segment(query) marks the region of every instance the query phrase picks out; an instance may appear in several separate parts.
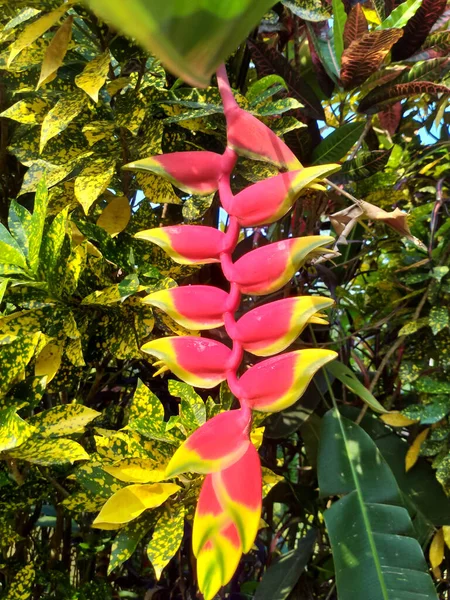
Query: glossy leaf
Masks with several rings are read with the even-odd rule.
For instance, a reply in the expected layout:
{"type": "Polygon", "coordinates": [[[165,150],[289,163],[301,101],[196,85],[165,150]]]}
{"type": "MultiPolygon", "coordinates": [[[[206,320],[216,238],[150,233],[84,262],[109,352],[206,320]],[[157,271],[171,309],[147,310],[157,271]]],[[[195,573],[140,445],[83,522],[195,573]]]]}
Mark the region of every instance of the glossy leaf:
{"type": "Polygon", "coordinates": [[[416,82],[387,84],[375,89],[367,94],[360,102],[358,107],[358,111],[368,114],[373,114],[378,112],[387,106],[393,104],[406,97],[412,97],[426,93],[433,97],[439,94],[450,94],[450,88],[436,83],[425,81],[416,82]]]}
{"type": "Polygon", "coordinates": [[[63,96],[46,115],[42,123],[40,145],[40,152],[42,153],[48,141],[59,134],[66,129],[71,122],[76,118],[85,107],[86,101],[85,95],[80,91],[74,91],[69,95],[63,96]]]}
{"type": "Polygon", "coordinates": [[[31,417],[27,422],[36,429],[36,433],[43,437],[47,437],[51,438],[55,437],[66,436],[83,431],[85,426],[101,414],[97,411],[79,404],[68,404],[55,407],[41,412],[31,417]]]}
{"type": "Polygon", "coordinates": [[[330,134],[314,149],[312,157],[314,164],[334,163],[343,158],[353,146],[359,138],[364,128],[364,123],[357,122],[355,123],[347,123],[337,129],[330,134]]]}
{"type": "Polygon", "coordinates": [[[63,438],[55,439],[44,439],[37,437],[32,437],[27,440],[20,446],[9,452],[11,457],[37,464],[46,466],[72,463],[76,461],[89,459],[89,456],[81,445],[72,440],[63,438]]]}
{"type": "Polygon", "coordinates": [[[361,6],[359,3],[352,7],[345,23],[344,32],[344,48],[348,48],[352,42],[360,39],[368,30],[368,24],[361,6]]]}
{"type": "Polygon", "coordinates": [[[315,22],[319,22],[327,20],[331,17],[329,6],[325,3],[323,3],[319,0],[282,0],[282,3],[295,15],[306,21],[315,22]]]}
{"type": "Polygon", "coordinates": [[[347,19],[347,15],[345,9],[344,4],[342,0],[332,0],[333,14],[333,31],[334,47],[337,61],[340,65],[341,59],[344,48],[344,30],[347,19]]]}
{"type": "Polygon", "coordinates": [[[422,0],[407,0],[396,7],[387,18],[383,21],[379,27],[381,29],[401,28],[405,26],[408,21],[415,15],[422,3],[422,0]]]}
{"type": "Polygon", "coordinates": [[[416,13],[409,19],[404,28],[404,37],[396,43],[392,50],[392,57],[394,61],[399,61],[404,60],[414,54],[422,45],[425,41],[431,29],[434,24],[444,11],[447,4],[446,0],[423,0],[416,13]]]}
{"type": "Polygon", "coordinates": [[[0,410],[0,452],[2,452],[19,446],[35,432],[33,425],[29,422],[27,422],[17,415],[17,409],[14,407],[9,407],[0,410]]]}
{"type": "Polygon", "coordinates": [[[374,410],[380,413],[386,413],[387,411],[376,399],[373,395],[359,380],[353,372],[345,365],[339,361],[335,361],[326,367],[326,368],[332,375],[338,379],[349,389],[374,410]]]}
{"type": "Polygon", "coordinates": [[[72,35],[73,16],[69,16],[64,22],[55,34],[47,48],[42,64],[39,80],[37,85],[37,89],[47,82],[58,70],[62,64],[70,43],[72,35]]]}
{"type": "Polygon", "coordinates": [[[108,569],[108,574],[120,566],[133,555],[139,543],[153,525],[155,520],[155,515],[150,513],[142,515],[142,518],[138,518],[128,523],[122,528],[118,532],[111,546],[111,554],[108,569]]]}
{"type": "Polygon", "coordinates": [[[210,1],[194,0],[187,7],[171,1],[163,6],[154,0],[149,1],[133,0],[125,5],[119,1],[99,0],[90,0],[90,4],[100,15],[114,23],[117,28],[137,40],[145,47],[158,56],[172,72],[194,86],[207,86],[211,75],[246,36],[264,14],[273,4],[273,0],[266,0],[256,3],[250,3],[240,0],[230,7],[210,1]]]}
{"type": "Polygon", "coordinates": [[[82,73],[75,77],[75,84],[82,90],[87,93],[94,102],[98,103],[99,92],[105,83],[108,75],[111,60],[111,56],[109,50],[107,50],[103,53],[95,58],[86,65],[82,73]]]}
{"type": "Polygon", "coordinates": [[[89,162],[85,168],[78,175],[75,180],[75,187],[74,189],[76,198],[83,208],[85,213],[88,214],[90,208],[97,199],[107,188],[115,172],[115,161],[109,157],[99,158],[89,162]]]}
{"type": "Polygon", "coordinates": [[[342,417],[335,409],[327,413],[323,420],[318,470],[320,491],[323,496],[343,495],[324,515],[332,547],[336,573],[336,580],[339,597],[343,600],[363,596],[370,600],[408,598],[411,594],[419,595],[425,600],[436,600],[436,594],[419,544],[414,537],[415,532],[407,511],[403,505],[401,495],[393,474],[370,438],[360,427],[342,417]],[[370,578],[371,586],[366,584],[370,578]]]}
{"type": "Polygon", "coordinates": [[[118,528],[122,525],[136,518],[146,510],[157,507],[164,503],[168,498],[176,493],[180,490],[179,486],[171,483],[157,483],[153,484],[131,485],[123,488],[114,494],[105,504],[96,518],[93,523],[93,527],[103,529],[118,528]]]}
{"type": "Polygon", "coordinates": [[[177,552],[183,539],[184,533],[184,526],[185,510],[184,506],[177,507],[176,512],[167,510],[161,516],[157,522],[153,533],[152,538],[147,547],[147,554],[155,571],[156,579],[159,580],[164,569],[177,552]]]}

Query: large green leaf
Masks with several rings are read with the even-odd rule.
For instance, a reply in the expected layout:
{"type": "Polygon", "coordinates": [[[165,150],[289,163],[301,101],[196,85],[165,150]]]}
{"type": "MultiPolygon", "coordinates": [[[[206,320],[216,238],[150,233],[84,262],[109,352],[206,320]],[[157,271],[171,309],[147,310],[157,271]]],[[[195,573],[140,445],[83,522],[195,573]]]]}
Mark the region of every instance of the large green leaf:
{"type": "Polygon", "coordinates": [[[349,123],[345,124],[334,131],[329,135],[315,148],[312,156],[313,164],[320,164],[335,163],[344,157],[349,151],[359,138],[364,128],[364,122],[358,122],[356,123],[349,123]]]}
{"type": "Polygon", "coordinates": [[[341,59],[344,48],[344,32],[345,24],[347,20],[347,15],[345,10],[344,3],[340,0],[332,0],[333,14],[333,27],[334,47],[337,60],[340,66],[341,62],[341,59]]]}
{"type": "Polygon", "coordinates": [[[401,28],[407,23],[409,19],[413,17],[421,5],[423,0],[406,0],[394,9],[388,17],[380,24],[379,29],[401,28]]]}
{"type": "Polygon", "coordinates": [[[254,600],[286,600],[289,596],[296,584],[307,564],[310,558],[317,540],[317,532],[312,529],[299,541],[297,548],[282,555],[279,560],[266,571],[257,589],[254,600]]]}
{"type": "Polygon", "coordinates": [[[388,412],[376,399],[373,395],[358,379],[351,369],[339,361],[334,361],[333,365],[327,365],[326,370],[328,371],[338,379],[349,389],[373,409],[377,412],[382,413],[388,412]]]}
{"type": "Polygon", "coordinates": [[[145,47],[158,56],[173,73],[195,86],[208,86],[210,76],[225,59],[231,54],[270,7],[275,4],[274,0],[229,0],[225,3],[214,0],[167,0],[163,2],[156,0],[89,0],[91,7],[120,30],[135,38],[145,47]]]}
{"type": "Polygon", "coordinates": [[[328,412],[323,419],[318,471],[320,492],[324,496],[344,495],[324,515],[331,543],[335,567],[337,589],[340,600],[352,600],[363,597],[367,600],[408,600],[413,597],[422,600],[437,600],[437,596],[419,543],[414,537],[415,532],[407,510],[403,504],[399,488],[392,472],[374,443],[362,428],[343,417],[335,409],[328,412]]]}

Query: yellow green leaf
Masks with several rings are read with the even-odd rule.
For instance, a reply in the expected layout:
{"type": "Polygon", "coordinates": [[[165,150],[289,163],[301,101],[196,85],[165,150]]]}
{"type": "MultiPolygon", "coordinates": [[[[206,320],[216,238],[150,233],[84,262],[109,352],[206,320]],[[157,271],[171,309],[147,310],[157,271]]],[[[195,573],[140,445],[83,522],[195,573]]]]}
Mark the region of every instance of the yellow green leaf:
{"type": "Polygon", "coordinates": [[[430,545],[429,556],[430,564],[433,570],[440,566],[444,558],[444,537],[443,530],[441,527],[435,534],[430,545]]]}
{"type": "Polygon", "coordinates": [[[397,411],[391,411],[391,412],[384,414],[380,416],[381,420],[386,424],[392,427],[406,427],[411,425],[418,422],[417,421],[409,418],[397,411]]]}
{"type": "Polygon", "coordinates": [[[0,345],[0,397],[6,392],[20,375],[28,364],[33,356],[41,335],[39,332],[32,335],[26,335],[20,336],[8,343],[0,345]]]}
{"type": "Polygon", "coordinates": [[[153,525],[155,521],[155,513],[150,513],[125,525],[117,534],[111,547],[111,556],[108,568],[108,575],[116,568],[131,557],[140,541],[146,534],[153,525]]]}
{"type": "Polygon", "coordinates": [[[7,65],[9,67],[16,56],[25,48],[31,44],[40,37],[60,19],[63,14],[68,10],[69,6],[68,4],[63,4],[63,5],[51,12],[44,15],[37,20],[25,27],[25,28],[10,47],[7,65]]]}
{"type": "Polygon", "coordinates": [[[413,443],[408,450],[405,459],[405,470],[408,471],[415,465],[418,459],[421,447],[423,443],[426,439],[429,432],[429,427],[418,434],[413,443]]]}
{"type": "Polygon", "coordinates": [[[265,427],[259,427],[250,432],[250,439],[252,443],[255,447],[257,449],[259,449],[262,443],[265,427]]]}
{"type": "Polygon", "coordinates": [[[146,510],[157,507],[164,503],[169,497],[179,491],[180,487],[174,484],[168,483],[156,483],[154,484],[132,485],[121,489],[108,500],[93,523],[93,527],[104,529],[106,524],[115,526],[124,524],[136,518],[146,510]]]}
{"type": "Polygon", "coordinates": [[[114,237],[126,228],[131,216],[131,209],[128,200],[125,196],[119,196],[112,199],[103,211],[97,221],[97,225],[105,230],[112,237],[114,237]]]}
{"type": "Polygon", "coordinates": [[[36,359],[35,368],[35,374],[37,377],[41,377],[45,376],[48,383],[54,378],[61,364],[63,352],[63,347],[61,344],[50,342],[41,351],[36,359]]]}
{"type": "Polygon", "coordinates": [[[34,565],[33,563],[29,563],[18,572],[15,576],[4,599],[5,600],[27,600],[30,598],[33,591],[33,586],[36,574],[34,565]]]}
{"type": "Polygon", "coordinates": [[[73,17],[69,16],[64,22],[55,34],[50,43],[45,54],[41,69],[40,77],[37,85],[37,89],[49,80],[57,71],[62,64],[70,42],[72,34],[73,17]]]}
{"type": "Polygon", "coordinates": [[[23,124],[37,124],[42,122],[50,106],[49,102],[41,98],[29,98],[21,100],[10,107],[1,113],[0,116],[11,119],[23,124]]]}
{"type": "Polygon", "coordinates": [[[46,439],[39,437],[33,437],[28,439],[25,443],[12,451],[8,452],[9,456],[40,465],[55,465],[69,463],[76,461],[89,459],[89,456],[80,444],[72,440],[63,438],[57,439],[46,439]]]}
{"type": "Polygon", "coordinates": [[[85,491],[80,491],[72,494],[61,503],[69,510],[75,512],[95,512],[99,511],[105,502],[105,498],[85,491]]]}
{"type": "Polygon", "coordinates": [[[114,159],[108,158],[99,158],[90,162],[81,172],[75,180],[75,195],[78,201],[82,206],[87,215],[91,206],[100,195],[105,191],[113,176],[115,171],[115,163],[114,159]]]}
{"type": "Polygon", "coordinates": [[[108,50],[95,58],[86,65],[82,73],[75,78],[76,85],[90,96],[94,102],[98,102],[99,91],[105,83],[108,75],[111,58],[109,50],[108,50]]]}
{"type": "Polygon", "coordinates": [[[0,410],[0,452],[14,448],[20,445],[34,433],[35,428],[16,414],[17,408],[13,406],[0,410]]]}
{"type": "Polygon", "coordinates": [[[54,437],[67,436],[82,431],[86,425],[101,414],[97,411],[79,404],[67,404],[43,411],[29,419],[29,424],[35,427],[36,433],[43,437],[54,437]]]}
{"type": "Polygon", "coordinates": [[[76,118],[86,105],[86,99],[84,94],[78,91],[74,91],[69,94],[64,95],[47,114],[43,121],[41,130],[40,149],[41,154],[48,141],[66,129],[69,124],[76,118]]]}
{"type": "Polygon", "coordinates": [[[140,173],[136,173],[136,178],[145,195],[152,203],[159,204],[163,204],[167,203],[174,204],[181,204],[181,201],[175,192],[171,183],[167,181],[163,178],[152,174],[139,172],[140,173]]]}
{"type": "Polygon", "coordinates": [[[33,213],[28,228],[29,235],[28,244],[29,248],[28,253],[28,261],[31,269],[34,273],[38,270],[40,252],[48,203],[48,190],[46,186],[46,179],[42,177],[37,186],[35,197],[33,213]]]}
{"type": "Polygon", "coordinates": [[[109,287],[103,290],[97,290],[83,299],[82,304],[95,304],[104,305],[113,304],[122,301],[129,296],[135,293],[139,287],[139,281],[136,275],[133,274],[128,276],[122,280],[122,282],[109,287]]]}
{"type": "Polygon", "coordinates": [[[283,477],[276,474],[272,471],[266,467],[262,467],[262,492],[264,497],[269,493],[272,488],[280,482],[283,481],[283,477]]]}
{"type": "Polygon", "coordinates": [[[108,473],[121,481],[128,483],[157,483],[165,480],[165,468],[168,463],[169,459],[165,463],[157,462],[151,459],[137,459],[125,459],[111,466],[105,466],[101,467],[108,473]]]}
{"type": "Polygon", "coordinates": [[[156,524],[152,538],[147,548],[148,557],[154,568],[157,580],[159,580],[164,569],[178,550],[183,539],[184,533],[184,525],[185,509],[183,505],[179,505],[174,512],[165,511],[156,524]]]}

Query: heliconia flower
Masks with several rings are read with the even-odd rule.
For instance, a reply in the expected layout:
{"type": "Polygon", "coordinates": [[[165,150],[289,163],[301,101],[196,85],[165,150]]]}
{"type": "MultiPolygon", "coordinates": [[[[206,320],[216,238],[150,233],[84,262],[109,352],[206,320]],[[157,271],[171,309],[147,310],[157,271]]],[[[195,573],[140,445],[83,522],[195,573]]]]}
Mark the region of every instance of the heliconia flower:
{"type": "Polygon", "coordinates": [[[284,216],[293,205],[303,189],[309,186],[320,177],[330,174],[340,169],[340,165],[331,164],[314,166],[300,170],[283,173],[259,182],[246,188],[234,197],[230,205],[223,203],[225,210],[231,215],[236,217],[241,227],[253,227],[272,223],[284,216]]]}
{"type": "Polygon", "coordinates": [[[243,456],[251,444],[249,437],[249,432],[251,420],[251,415],[249,409],[239,409],[228,412],[220,413],[205,423],[190,436],[177,450],[171,459],[166,469],[166,477],[173,477],[181,473],[188,471],[205,474],[219,471],[228,467],[243,456]]]}
{"type": "Polygon", "coordinates": [[[257,534],[260,520],[262,500],[262,478],[260,461],[258,453],[251,443],[245,454],[236,462],[226,469],[212,475],[212,483],[220,503],[231,517],[237,528],[242,545],[243,552],[249,552],[252,547],[257,534]]]}
{"type": "Polygon", "coordinates": [[[233,149],[239,154],[245,156],[258,160],[270,162],[281,168],[285,168],[289,170],[297,170],[303,168],[300,162],[289,148],[273,131],[254,116],[235,105],[226,111],[228,144],[233,149]]]}
{"type": "MultiPolygon", "coordinates": [[[[319,296],[302,296],[283,299],[253,309],[240,318],[236,324],[233,338],[242,344],[244,349],[258,356],[271,356],[286,349],[300,334],[308,323],[313,319],[317,312],[333,305],[333,300],[319,296]]],[[[314,322],[324,322],[321,318],[316,318],[314,322]]]]}
{"type": "Polygon", "coordinates": [[[218,187],[218,182],[221,172],[222,155],[207,151],[187,151],[158,155],[126,164],[123,169],[150,172],[164,177],[180,189],[192,194],[207,195],[216,191],[218,187]]]}
{"type": "Polygon", "coordinates": [[[223,344],[217,341],[205,338],[193,336],[173,336],[153,340],[143,345],[141,350],[159,359],[158,364],[165,365],[153,376],[170,369],[174,374],[187,383],[197,387],[212,388],[224,381],[226,377],[227,362],[231,355],[231,350],[223,344]]]}
{"type": "Polygon", "coordinates": [[[225,313],[228,294],[224,291],[216,287],[203,285],[192,285],[166,289],[155,292],[144,298],[143,302],[159,308],[166,312],[171,318],[184,327],[195,330],[203,330],[220,327],[224,322],[223,314],[225,313]]]}
{"type": "Polygon", "coordinates": [[[289,281],[303,264],[311,252],[316,254],[325,252],[325,246],[333,242],[335,238],[328,236],[308,236],[299,238],[292,238],[269,244],[254,250],[241,257],[237,262],[230,266],[229,271],[225,273],[227,277],[238,285],[242,293],[250,295],[263,295],[277,291],[289,281]]]}
{"type": "Polygon", "coordinates": [[[230,518],[225,512],[219,501],[213,485],[213,474],[208,474],[204,479],[197,504],[193,526],[192,535],[192,545],[194,556],[197,556],[207,541],[211,539],[224,525],[230,522],[230,518]]]}
{"type": "Polygon", "coordinates": [[[237,568],[242,555],[242,551],[238,532],[236,526],[232,522],[227,525],[225,525],[216,533],[214,537],[205,544],[199,553],[197,559],[197,572],[199,589],[202,591],[204,600],[212,600],[216,595],[220,588],[229,582],[237,568]]]}
{"type": "Polygon", "coordinates": [[[146,230],[139,232],[134,237],[153,242],[159,246],[176,262],[180,264],[204,264],[220,262],[220,254],[225,237],[224,233],[216,229],[211,227],[191,225],[183,225],[179,226],[170,226],[146,230]]]}
{"type": "Polygon", "coordinates": [[[240,399],[252,409],[263,412],[278,412],[292,405],[302,396],[315,373],[324,365],[337,357],[337,353],[331,350],[319,349],[306,349],[292,352],[265,360],[248,369],[239,380],[240,399]]]}

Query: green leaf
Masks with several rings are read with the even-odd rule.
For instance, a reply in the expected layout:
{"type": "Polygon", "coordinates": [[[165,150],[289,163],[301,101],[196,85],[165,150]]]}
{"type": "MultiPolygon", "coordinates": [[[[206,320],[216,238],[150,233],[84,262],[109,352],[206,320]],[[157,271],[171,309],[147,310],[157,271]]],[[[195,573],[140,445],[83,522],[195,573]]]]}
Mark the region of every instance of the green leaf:
{"type": "Polygon", "coordinates": [[[8,223],[10,231],[25,257],[28,257],[29,247],[30,226],[31,224],[32,216],[29,211],[15,200],[12,199],[9,210],[8,223]]]}
{"type": "Polygon", "coordinates": [[[202,399],[190,385],[179,381],[169,380],[168,385],[168,389],[170,394],[181,399],[181,405],[180,416],[183,423],[190,429],[195,429],[202,425],[206,420],[206,408],[202,399]]]}
{"type": "Polygon", "coordinates": [[[4,296],[5,293],[8,286],[9,281],[8,279],[4,279],[0,281],[0,304],[2,303],[4,296]]]}
{"type": "Polygon", "coordinates": [[[386,19],[379,25],[378,29],[402,28],[415,14],[421,5],[423,0],[407,0],[396,7],[386,19]]]}
{"type": "Polygon", "coordinates": [[[330,134],[314,149],[312,157],[313,164],[335,163],[344,157],[350,150],[360,137],[364,129],[364,122],[358,122],[356,123],[348,123],[336,129],[330,134]]]}
{"type": "Polygon", "coordinates": [[[345,161],[339,173],[333,176],[331,180],[341,183],[346,183],[349,181],[358,181],[366,179],[378,172],[383,170],[389,160],[391,150],[376,150],[374,151],[359,151],[356,157],[351,160],[345,161]]]}
{"type": "Polygon", "coordinates": [[[274,74],[265,76],[251,84],[248,89],[246,94],[246,98],[252,107],[279,92],[279,91],[287,89],[287,85],[283,78],[279,75],[274,74]]]}
{"type": "Polygon", "coordinates": [[[330,363],[324,368],[343,383],[346,387],[377,412],[382,413],[388,412],[376,399],[368,389],[361,383],[353,372],[345,365],[339,361],[334,361],[330,363]]]}
{"type": "Polygon", "coordinates": [[[433,307],[429,314],[429,318],[428,323],[432,330],[434,335],[435,335],[447,327],[449,327],[450,321],[449,312],[448,308],[444,307],[433,307]]]}
{"type": "Polygon", "coordinates": [[[65,238],[68,221],[68,217],[69,207],[65,207],[54,219],[44,236],[40,256],[40,263],[51,292],[58,296],[62,290],[60,286],[62,275],[65,271],[66,267],[66,256],[61,262],[61,252],[65,238]]]}
{"type": "Polygon", "coordinates": [[[39,265],[39,258],[48,203],[48,191],[45,180],[43,178],[39,183],[36,190],[33,213],[29,225],[29,232],[28,245],[29,249],[28,254],[28,262],[33,273],[36,273],[39,265]]]}
{"type": "Polygon", "coordinates": [[[442,380],[440,381],[428,376],[422,376],[414,382],[414,386],[417,391],[422,392],[429,394],[450,394],[450,381],[446,380],[442,380]]]}
{"type": "Polygon", "coordinates": [[[2,264],[7,264],[16,266],[22,269],[26,269],[27,265],[25,257],[16,241],[5,227],[0,222],[0,259],[2,264]]]}
{"type": "Polygon", "coordinates": [[[257,589],[253,600],[287,600],[305,568],[311,556],[317,540],[317,531],[311,528],[305,536],[300,539],[296,549],[289,551],[281,556],[278,561],[271,566],[265,573],[257,589]]]}
{"type": "Polygon", "coordinates": [[[344,32],[345,24],[347,20],[347,15],[345,9],[344,4],[342,0],[332,0],[333,16],[333,29],[334,47],[337,61],[340,66],[341,62],[341,59],[344,48],[344,32]]]}
{"type": "Polygon", "coordinates": [[[155,523],[156,513],[145,513],[142,517],[127,524],[119,531],[114,540],[111,549],[110,561],[108,567],[108,575],[115,569],[121,565],[132,556],[135,551],[138,544],[155,523]]]}
{"type": "Polygon", "coordinates": [[[33,563],[29,563],[16,574],[3,600],[28,600],[31,596],[33,592],[33,588],[36,575],[35,566],[33,563]]]}
{"type": "Polygon", "coordinates": [[[34,433],[35,429],[30,423],[25,421],[16,414],[17,408],[15,407],[10,407],[0,410],[0,452],[14,448],[20,445],[34,433]]]}
{"type": "Polygon", "coordinates": [[[192,0],[188,3],[182,2],[167,2],[163,4],[158,0],[128,0],[127,4],[120,0],[90,0],[91,7],[120,30],[137,40],[159,58],[177,76],[182,78],[191,85],[203,87],[208,85],[210,76],[225,59],[234,51],[269,8],[274,4],[274,0],[261,0],[257,2],[250,2],[246,0],[235,0],[225,3],[219,3],[214,0],[192,0]]]}
{"type": "Polygon", "coordinates": [[[139,278],[134,274],[126,277],[119,283],[102,290],[97,290],[83,299],[82,304],[86,305],[89,304],[108,305],[123,301],[128,297],[136,293],[139,288],[139,278]]]}
{"type": "Polygon", "coordinates": [[[67,404],[43,411],[29,419],[28,423],[36,429],[36,434],[45,437],[55,437],[66,436],[83,431],[85,426],[101,414],[95,410],[89,408],[78,404],[67,404]]]}
{"type": "Polygon", "coordinates": [[[181,543],[184,535],[184,527],[185,509],[183,505],[179,505],[176,512],[165,511],[156,524],[152,539],[147,548],[148,557],[154,568],[157,580],[159,580],[164,569],[179,549],[181,543]]]}
{"type": "Polygon", "coordinates": [[[422,317],[420,319],[406,323],[398,332],[398,336],[404,336],[411,335],[415,333],[420,329],[428,325],[429,323],[429,317],[422,317]]]}
{"type": "Polygon", "coordinates": [[[31,437],[27,441],[17,448],[9,452],[9,456],[41,465],[59,465],[69,463],[76,461],[89,459],[89,456],[80,444],[72,440],[63,438],[57,439],[44,439],[40,437],[31,437]]]}
{"type": "Polygon", "coordinates": [[[430,397],[426,404],[413,405],[409,406],[402,410],[401,414],[411,419],[420,420],[420,423],[424,425],[431,425],[443,420],[450,411],[450,396],[446,395],[441,396],[438,395],[430,397]]]}
{"type": "Polygon", "coordinates": [[[362,428],[343,417],[335,409],[328,412],[323,419],[318,471],[321,496],[345,495],[323,514],[330,538],[335,566],[337,590],[340,600],[350,600],[361,597],[371,600],[401,600],[415,596],[424,600],[436,600],[437,596],[420,546],[414,536],[414,529],[407,511],[403,505],[398,487],[393,474],[372,440],[362,428]]]}

